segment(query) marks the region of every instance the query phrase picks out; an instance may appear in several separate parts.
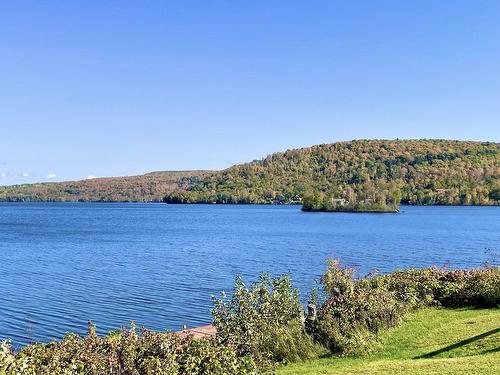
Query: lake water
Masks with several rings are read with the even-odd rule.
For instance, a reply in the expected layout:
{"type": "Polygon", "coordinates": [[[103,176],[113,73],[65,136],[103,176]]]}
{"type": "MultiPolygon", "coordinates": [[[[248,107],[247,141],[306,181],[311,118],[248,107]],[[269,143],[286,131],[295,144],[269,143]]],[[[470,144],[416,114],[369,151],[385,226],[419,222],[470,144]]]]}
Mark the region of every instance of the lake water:
{"type": "Polygon", "coordinates": [[[252,282],[262,270],[274,274],[291,273],[296,286],[307,292],[324,270],[326,258],[341,258],[345,264],[357,267],[361,276],[371,270],[390,271],[397,268],[448,265],[455,268],[480,266],[498,255],[500,239],[500,207],[403,207],[401,214],[302,213],[297,206],[243,206],[138,204],[37,203],[31,204],[0,204],[0,338],[11,338],[16,348],[33,340],[44,341],[62,337],[66,332],[85,333],[88,319],[94,321],[100,333],[119,328],[132,320],[153,330],[179,330],[183,324],[194,326],[210,322],[211,295],[231,288],[236,274],[252,282]]]}

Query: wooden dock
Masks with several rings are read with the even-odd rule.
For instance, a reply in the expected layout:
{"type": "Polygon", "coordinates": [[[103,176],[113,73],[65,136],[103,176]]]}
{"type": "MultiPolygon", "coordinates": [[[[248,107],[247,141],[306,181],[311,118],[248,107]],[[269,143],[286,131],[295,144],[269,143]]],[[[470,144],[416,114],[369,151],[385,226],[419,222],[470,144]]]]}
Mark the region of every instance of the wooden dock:
{"type": "Polygon", "coordinates": [[[201,326],[193,328],[189,328],[185,326],[182,330],[177,332],[179,334],[192,336],[197,339],[210,338],[215,337],[217,331],[215,326],[211,325],[203,325],[205,326],[201,326]]]}

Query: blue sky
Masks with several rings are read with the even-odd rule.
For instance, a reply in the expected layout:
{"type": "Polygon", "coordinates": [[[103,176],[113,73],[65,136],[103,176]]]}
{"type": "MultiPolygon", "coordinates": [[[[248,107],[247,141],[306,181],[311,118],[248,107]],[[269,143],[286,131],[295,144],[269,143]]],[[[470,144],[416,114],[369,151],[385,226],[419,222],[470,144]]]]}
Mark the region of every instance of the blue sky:
{"type": "Polygon", "coordinates": [[[80,179],[92,176],[132,175],[157,170],[218,169],[265,156],[271,152],[322,143],[359,138],[439,138],[500,141],[500,1],[232,1],[13,1],[0,2],[0,184],[80,179]]]}

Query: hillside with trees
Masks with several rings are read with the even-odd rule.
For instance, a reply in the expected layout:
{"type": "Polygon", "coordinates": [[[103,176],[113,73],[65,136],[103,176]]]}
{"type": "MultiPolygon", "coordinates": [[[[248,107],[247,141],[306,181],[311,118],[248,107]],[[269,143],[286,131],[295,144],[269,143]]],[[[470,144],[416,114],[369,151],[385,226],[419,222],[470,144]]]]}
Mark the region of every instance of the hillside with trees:
{"type": "Polygon", "coordinates": [[[186,203],[295,204],[303,203],[303,199],[313,207],[324,207],[342,210],[341,205],[363,209],[369,206],[375,209],[394,206],[399,203],[432,205],[437,204],[491,205],[500,204],[500,144],[491,142],[453,141],[445,140],[358,140],[326,144],[274,153],[261,160],[234,166],[222,171],[178,171],[156,172],[138,176],[101,178],[89,180],[4,186],[0,186],[0,201],[97,201],[186,203]]]}
{"type": "Polygon", "coordinates": [[[374,205],[415,204],[432,205],[494,205],[500,203],[500,144],[491,142],[436,140],[357,140],[315,146],[271,154],[263,159],[231,167],[223,171],[210,174],[184,189],[179,189],[166,195],[164,201],[168,203],[300,203],[303,197],[309,199],[334,200],[352,205],[367,202],[374,205]]]}
{"type": "Polygon", "coordinates": [[[99,178],[77,181],[15,185],[11,186],[0,186],[0,201],[22,202],[45,201],[84,201],[151,202],[161,202],[166,193],[179,189],[185,189],[204,177],[209,172],[199,171],[168,171],[166,172],[155,172],[137,176],[121,177],[99,178]]]}

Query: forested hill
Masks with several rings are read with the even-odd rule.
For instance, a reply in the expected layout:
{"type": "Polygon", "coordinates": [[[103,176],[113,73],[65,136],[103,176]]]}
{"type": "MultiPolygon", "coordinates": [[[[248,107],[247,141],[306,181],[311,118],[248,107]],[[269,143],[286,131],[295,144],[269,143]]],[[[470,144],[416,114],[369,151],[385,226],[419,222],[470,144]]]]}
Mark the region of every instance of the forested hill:
{"type": "Polygon", "coordinates": [[[102,178],[78,181],[0,186],[0,201],[131,201],[146,202],[163,200],[168,203],[300,203],[305,195],[320,200],[341,199],[353,205],[358,202],[420,204],[500,204],[500,143],[438,140],[359,140],[321,145],[275,153],[261,160],[234,166],[222,171],[190,171],[156,172],[138,176],[102,178]]]}
{"type": "Polygon", "coordinates": [[[86,180],[55,183],[45,183],[4,186],[0,186],[0,201],[113,201],[160,202],[167,193],[177,189],[185,189],[210,173],[205,171],[169,171],[165,172],[155,172],[137,176],[123,177],[99,178],[86,180]]]}
{"type": "Polygon", "coordinates": [[[172,192],[165,197],[166,203],[299,203],[304,195],[315,196],[319,199],[346,200],[350,205],[361,201],[381,203],[400,202],[406,204],[500,204],[500,143],[436,140],[358,140],[327,144],[275,153],[261,160],[234,166],[226,170],[206,176],[185,189],[172,192]]]}

